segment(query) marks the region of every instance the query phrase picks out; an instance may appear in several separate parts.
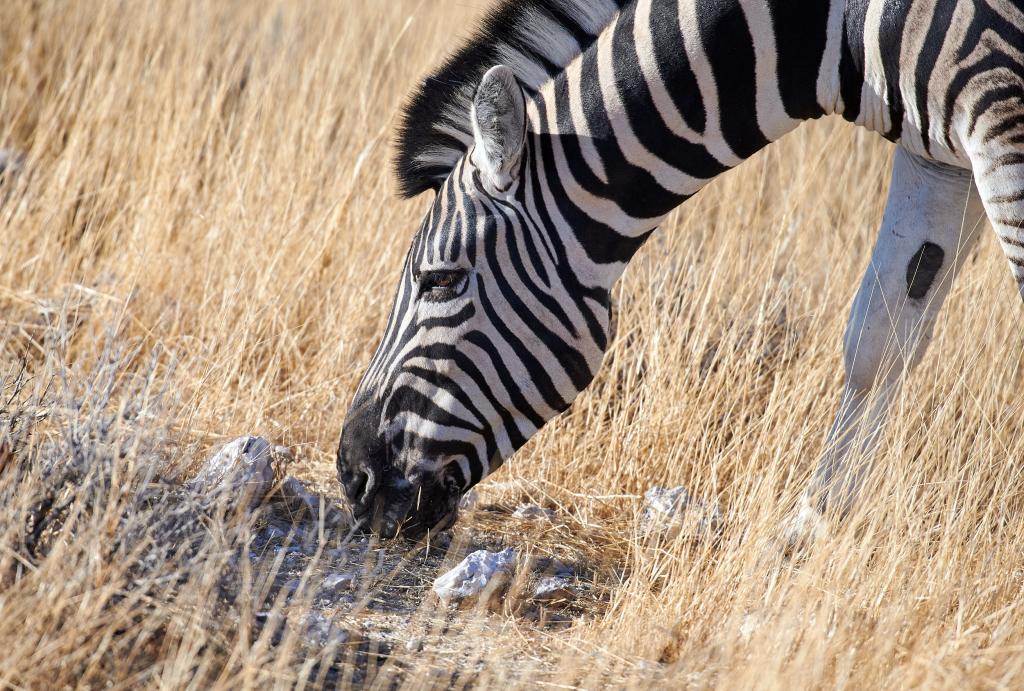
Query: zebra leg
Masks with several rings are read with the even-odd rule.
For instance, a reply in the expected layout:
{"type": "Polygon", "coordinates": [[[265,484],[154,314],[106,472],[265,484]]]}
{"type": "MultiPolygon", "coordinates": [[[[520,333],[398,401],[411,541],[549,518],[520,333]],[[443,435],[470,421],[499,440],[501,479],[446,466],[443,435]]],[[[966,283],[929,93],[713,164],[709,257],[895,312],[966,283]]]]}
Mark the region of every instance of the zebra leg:
{"type": "Polygon", "coordinates": [[[845,383],[841,405],[830,433],[826,448],[797,511],[786,527],[790,547],[812,540],[824,529],[823,516],[827,513],[842,516],[850,511],[867,471],[893,396],[897,393],[902,376],[922,358],[931,338],[936,317],[957,273],[978,235],[977,228],[982,213],[970,172],[928,162],[897,147],[886,209],[871,260],[852,308],[844,341],[845,383]]]}

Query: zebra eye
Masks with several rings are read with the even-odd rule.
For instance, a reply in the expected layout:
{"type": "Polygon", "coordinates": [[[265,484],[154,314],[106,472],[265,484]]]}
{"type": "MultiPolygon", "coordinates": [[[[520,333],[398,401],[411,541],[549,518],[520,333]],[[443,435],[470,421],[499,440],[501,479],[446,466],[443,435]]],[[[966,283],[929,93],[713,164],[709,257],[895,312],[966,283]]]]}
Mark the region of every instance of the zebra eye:
{"type": "Polygon", "coordinates": [[[455,298],[464,290],[467,282],[467,275],[465,271],[459,270],[436,270],[422,273],[419,278],[419,291],[421,296],[430,301],[443,301],[455,298]]]}

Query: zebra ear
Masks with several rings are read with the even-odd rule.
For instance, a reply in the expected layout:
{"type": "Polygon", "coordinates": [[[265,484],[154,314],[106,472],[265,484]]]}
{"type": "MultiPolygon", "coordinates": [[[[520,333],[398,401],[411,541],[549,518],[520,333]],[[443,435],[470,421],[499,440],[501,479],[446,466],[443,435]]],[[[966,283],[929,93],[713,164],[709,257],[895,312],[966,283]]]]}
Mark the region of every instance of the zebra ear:
{"type": "Polygon", "coordinates": [[[485,74],[475,95],[471,114],[475,143],[473,162],[496,188],[502,190],[507,189],[515,179],[525,142],[526,124],[526,106],[525,95],[514,73],[503,64],[492,68],[485,74]]]}

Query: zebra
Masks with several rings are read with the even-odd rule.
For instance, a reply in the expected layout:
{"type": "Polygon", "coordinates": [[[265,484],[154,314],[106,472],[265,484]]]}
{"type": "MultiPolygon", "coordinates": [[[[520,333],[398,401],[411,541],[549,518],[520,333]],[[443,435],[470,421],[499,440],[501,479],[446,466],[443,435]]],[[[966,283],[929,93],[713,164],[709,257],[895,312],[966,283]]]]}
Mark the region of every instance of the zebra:
{"type": "Polygon", "coordinates": [[[1024,296],[1024,3],[1018,0],[507,0],[491,10],[476,33],[421,84],[408,102],[399,127],[395,165],[401,193],[408,198],[433,190],[436,196],[411,244],[383,336],[346,414],[337,455],[338,475],[357,519],[383,535],[421,536],[454,523],[460,496],[494,470],[593,381],[609,341],[610,291],[632,257],[669,213],[715,178],[806,121],[835,113],[896,143],[889,197],[870,262],[854,301],[844,341],[845,388],[831,433],[791,525],[797,533],[814,534],[828,517],[848,514],[869,466],[851,459],[871,456],[900,380],[919,361],[930,341],[940,307],[988,215],[1024,296]]]}

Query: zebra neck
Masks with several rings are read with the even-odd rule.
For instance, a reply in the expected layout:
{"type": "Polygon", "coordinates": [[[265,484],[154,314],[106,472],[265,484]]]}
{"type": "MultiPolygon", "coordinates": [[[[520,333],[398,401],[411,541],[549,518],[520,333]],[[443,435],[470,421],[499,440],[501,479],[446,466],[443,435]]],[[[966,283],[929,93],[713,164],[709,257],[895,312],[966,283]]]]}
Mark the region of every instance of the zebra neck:
{"type": "Polygon", "coordinates": [[[536,95],[530,108],[534,132],[532,170],[535,196],[557,201],[551,221],[602,272],[613,282],[636,251],[666,215],[716,177],[807,120],[835,111],[839,90],[839,61],[844,42],[844,1],[780,0],[640,0],[624,8],[600,39],[536,95]]]}

